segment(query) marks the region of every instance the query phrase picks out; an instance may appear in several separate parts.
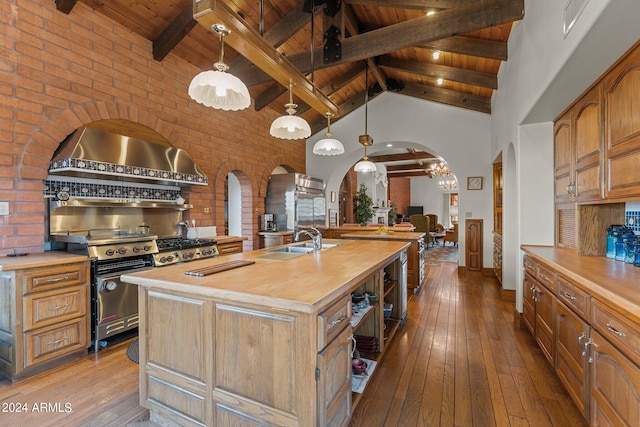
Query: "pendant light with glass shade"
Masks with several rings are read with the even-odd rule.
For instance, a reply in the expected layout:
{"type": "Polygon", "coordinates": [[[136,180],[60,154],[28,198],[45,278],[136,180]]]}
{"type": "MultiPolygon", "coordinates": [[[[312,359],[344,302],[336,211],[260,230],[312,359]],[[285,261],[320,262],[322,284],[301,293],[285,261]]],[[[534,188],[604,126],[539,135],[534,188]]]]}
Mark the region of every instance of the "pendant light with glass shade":
{"type": "Polygon", "coordinates": [[[320,140],[314,145],[313,149],[313,153],[317,155],[323,155],[327,156],[343,154],[345,152],[343,144],[338,140],[333,138],[330,127],[330,122],[332,114],[328,112],[324,115],[326,115],[328,122],[328,126],[326,134],[326,138],[320,140]]]}
{"type": "Polygon", "coordinates": [[[359,135],[359,143],[364,146],[364,156],[362,160],[357,163],[354,167],[354,172],[361,172],[365,173],[372,172],[376,171],[377,169],[374,163],[369,160],[367,154],[367,147],[373,145],[373,138],[367,133],[368,117],[368,61],[365,70],[365,131],[365,135],[359,135]]]}
{"type": "Polygon", "coordinates": [[[231,33],[223,24],[214,24],[211,29],[219,35],[220,43],[220,52],[219,61],[214,64],[215,70],[210,70],[202,72],[195,76],[190,83],[188,92],[190,97],[197,102],[208,107],[225,110],[241,110],[247,108],[251,103],[249,92],[245,84],[237,77],[227,72],[229,69],[228,65],[224,63],[224,45],[223,38],[231,33]]]}
{"type": "Polygon", "coordinates": [[[292,83],[290,79],[289,88],[289,103],[285,104],[287,114],[277,118],[272,123],[270,129],[270,134],[276,138],[285,139],[301,139],[308,138],[311,134],[311,130],[309,124],[301,117],[295,115],[298,104],[293,104],[292,83]]]}

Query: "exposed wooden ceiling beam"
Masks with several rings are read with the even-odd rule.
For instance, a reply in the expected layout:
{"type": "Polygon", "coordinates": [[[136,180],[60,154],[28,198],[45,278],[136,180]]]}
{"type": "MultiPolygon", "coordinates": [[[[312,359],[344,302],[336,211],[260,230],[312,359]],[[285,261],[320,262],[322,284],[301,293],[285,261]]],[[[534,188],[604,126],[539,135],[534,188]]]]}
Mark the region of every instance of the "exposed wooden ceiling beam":
{"type": "Polygon", "coordinates": [[[414,153],[404,153],[385,155],[377,155],[369,156],[369,159],[373,162],[383,162],[406,161],[414,161],[420,159],[433,159],[438,160],[437,157],[430,153],[426,152],[418,152],[414,153]]]}
{"type": "Polygon", "coordinates": [[[77,2],[77,0],[55,0],[56,8],[57,10],[66,14],[70,13],[77,2]]]}
{"type": "MultiPolygon", "coordinates": [[[[359,22],[351,6],[347,5],[343,5],[344,13],[345,27],[349,33],[353,36],[360,34],[359,26],[359,22]]],[[[382,90],[387,90],[386,80],[387,80],[386,76],[383,71],[379,68],[374,59],[371,57],[366,59],[368,66],[371,70],[375,77],[382,90]]]]}
{"type": "Polygon", "coordinates": [[[323,115],[328,111],[338,118],[340,113],[339,108],[336,104],[314,87],[299,70],[260,35],[258,31],[249,26],[245,22],[234,10],[221,0],[202,0],[194,4],[194,19],[209,31],[214,23],[224,23],[231,30],[231,34],[225,38],[225,43],[242,55],[283,86],[288,87],[290,82],[293,84],[293,93],[319,113],[323,115]]]}
{"type": "Polygon", "coordinates": [[[407,9],[416,9],[420,10],[433,9],[446,9],[460,6],[475,0],[344,0],[348,4],[360,4],[374,6],[407,9]]]}
{"type": "MultiPolygon", "coordinates": [[[[338,77],[325,86],[320,89],[323,93],[330,97],[333,94],[343,87],[349,84],[363,73],[365,72],[365,64],[362,62],[357,62],[350,70],[343,74],[338,77]]],[[[300,105],[298,109],[298,113],[301,114],[308,110],[310,106],[306,105],[300,105]]],[[[345,115],[342,112],[341,115],[345,115]]]]}
{"type": "Polygon", "coordinates": [[[487,40],[464,36],[455,36],[418,45],[417,47],[427,49],[479,57],[504,61],[508,60],[508,51],[506,42],[487,40]]]}
{"type": "Polygon", "coordinates": [[[392,173],[388,175],[388,178],[396,178],[415,177],[425,177],[432,178],[432,177],[428,172],[422,171],[418,171],[414,172],[406,172],[392,173]]]}
{"type": "Polygon", "coordinates": [[[387,172],[395,172],[416,171],[420,171],[422,170],[427,171],[431,168],[427,165],[422,165],[415,163],[414,164],[392,165],[386,165],[387,172]]]}
{"type": "MultiPolygon", "coordinates": [[[[442,11],[433,16],[426,16],[384,27],[362,34],[344,39],[342,43],[342,60],[328,64],[323,63],[323,48],[314,49],[314,61],[316,69],[328,67],[374,57],[405,48],[420,45],[440,39],[522,19],[524,11],[524,0],[483,0],[466,4],[462,6],[442,11]]],[[[254,66],[241,70],[234,70],[235,74],[239,77],[249,86],[268,82],[270,78],[254,66]]],[[[287,56],[290,63],[303,72],[310,72],[310,51],[287,56]]]]}
{"type": "Polygon", "coordinates": [[[400,93],[418,98],[446,104],[454,106],[477,111],[489,114],[491,113],[491,99],[489,98],[463,93],[447,89],[405,82],[405,87],[400,93]]]}
{"type": "Polygon", "coordinates": [[[197,21],[193,17],[193,3],[189,2],[179,15],[177,16],[153,42],[152,50],[154,59],[157,61],[161,61],[167,56],[174,47],[178,45],[183,38],[197,25],[197,21]]]}
{"type": "Polygon", "coordinates": [[[414,74],[436,78],[442,78],[451,81],[492,89],[497,89],[497,76],[490,74],[484,73],[436,64],[413,61],[397,58],[387,55],[385,55],[378,58],[378,63],[381,67],[393,69],[414,74]]]}

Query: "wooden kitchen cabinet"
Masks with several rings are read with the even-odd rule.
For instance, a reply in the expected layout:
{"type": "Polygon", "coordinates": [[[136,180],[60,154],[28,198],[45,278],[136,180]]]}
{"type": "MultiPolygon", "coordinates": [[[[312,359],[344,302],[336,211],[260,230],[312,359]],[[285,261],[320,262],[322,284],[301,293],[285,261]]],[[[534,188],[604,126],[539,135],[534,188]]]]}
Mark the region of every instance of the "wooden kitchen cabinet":
{"type": "Polygon", "coordinates": [[[596,426],[640,426],[640,368],[630,360],[596,331],[592,331],[591,336],[593,343],[590,347],[591,368],[590,377],[590,424],[596,426]]]}
{"type": "Polygon", "coordinates": [[[317,368],[318,372],[317,390],[318,396],[318,425],[323,426],[339,427],[347,425],[351,415],[351,377],[352,371],[351,354],[352,350],[351,329],[348,325],[348,318],[343,325],[342,332],[322,350],[318,354],[317,368]]]}
{"type": "Polygon", "coordinates": [[[37,267],[14,268],[3,265],[3,271],[0,275],[0,296],[3,314],[0,318],[0,372],[12,381],[41,371],[76,357],[85,355],[90,344],[90,296],[89,283],[90,279],[89,260],[78,262],[79,257],[65,258],[57,254],[36,256],[44,259],[37,267]],[[47,263],[47,257],[53,258],[47,263]]]}
{"type": "Polygon", "coordinates": [[[226,242],[217,244],[218,252],[220,256],[228,255],[238,253],[243,253],[243,241],[236,241],[234,242],[226,242]]]}
{"type": "Polygon", "coordinates": [[[604,83],[606,141],[605,166],[607,179],[606,198],[624,198],[640,196],[640,149],[640,115],[636,114],[640,107],[640,43],[625,55],[622,60],[606,73],[604,83]]]}
{"type": "Polygon", "coordinates": [[[589,419],[589,402],[588,359],[584,353],[586,344],[590,335],[590,326],[563,303],[559,301],[556,308],[556,344],[555,369],[557,374],[580,411],[587,420],[589,419]]]}

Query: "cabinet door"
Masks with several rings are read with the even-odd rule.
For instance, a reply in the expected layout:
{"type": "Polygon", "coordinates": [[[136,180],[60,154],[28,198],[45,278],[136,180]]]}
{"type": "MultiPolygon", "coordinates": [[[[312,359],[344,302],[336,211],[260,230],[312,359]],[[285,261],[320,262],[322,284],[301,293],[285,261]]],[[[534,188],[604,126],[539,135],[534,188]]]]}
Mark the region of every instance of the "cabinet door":
{"type": "Polygon", "coordinates": [[[525,272],[525,275],[523,281],[523,320],[525,325],[532,335],[535,335],[535,309],[534,300],[535,280],[529,273],[525,272]]]}
{"type": "Polygon", "coordinates": [[[554,363],[554,346],[555,344],[554,333],[555,311],[556,299],[552,292],[537,281],[535,296],[535,338],[547,360],[553,365],[554,363]]]}
{"type": "Polygon", "coordinates": [[[608,198],[636,196],[640,195],[640,149],[640,117],[637,113],[640,109],[640,46],[632,52],[609,73],[604,85],[606,133],[606,165],[607,183],[606,194],[608,198]]]}
{"type": "Polygon", "coordinates": [[[564,203],[572,201],[572,193],[569,186],[573,183],[572,139],[571,124],[571,110],[554,123],[554,170],[555,192],[555,199],[556,203],[564,203]]]}
{"type": "Polygon", "coordinates": [[[593,343],[590,347],[590,354],[592,358],[590,376],[590,399],[591,425],[604,426],[640,426],[640,368],[630,361],[597,332],[592,330],[591,334],[593,343]]]}
{"type": "Polygon", "coordinates": [[[601,86],[597,86],[580,99],[574,108],[574,150],[575,162],[573,179],[575,195],[577,201],[597,200],[603,198],[602,189],[603,174],[602,169],[602,161],[603,141],[601,105],[601,86]]]}
{"type": "Polygon", "coordinates": [[[317,367],[319,375],[317,384],[318,390],[318,426],[346,426],[351,416],[351,342],[351,327],[346,327],[327,347],[318,354],[317,367]]]}
{"type": "Polygon", "coordinates": [[[588,339],[590,327],[560,301],[556,307],[556,350],[555,367],[557,374],[582,414],[588,419],[588,381],[587,356],[583,355],[584,345],[588,339]]]}

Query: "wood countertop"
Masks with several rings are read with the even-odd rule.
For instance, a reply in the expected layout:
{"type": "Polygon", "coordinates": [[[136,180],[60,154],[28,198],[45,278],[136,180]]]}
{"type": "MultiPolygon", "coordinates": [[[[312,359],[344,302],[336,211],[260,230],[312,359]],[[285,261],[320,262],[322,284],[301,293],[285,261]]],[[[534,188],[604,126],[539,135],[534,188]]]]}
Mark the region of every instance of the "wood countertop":
{"type": "MultiPolygon", "coordinates": [[[[360,282],[398,257],[401,251],[409,246],[409,242],[399,242],[372,240],[330,240],[340,245],[286,260],[270,259],[279,253],[265,250],[258,250],[164,267],[121,276],[123,281],[154,289],[172,290],[194,295],[217,298],[307,313],[319,313],[337,298],[345,296],[358,286],[360,282]],[[209,267],[235,260],[256,261],[254,264],[202,277],[188,276],[185,272],[205,267],[209,267]]],[[[330,239],[325,239],[324,243],[329,243],[330,239]]]]}
{"type": "Polygon", "coordinates": [[[282,236],[289,235],[293,235],[294,233],[294,231],[261,231],[257,234],[265,236],[266,235],[278,235],[282,236]]]}
{"type": "Polygon", "coordinates": [[[222,244],[227,243],[232,243],[240,241],[243,241],[248,239],[248,237],[239,236],[235,236],[217,235],[218,236],[213,236],[209,238],[216,240],[216,243],[222,244]]]}
{"type": "Polygon", "coordinates": [[[63,264],[88,261],[89,257],[82,255],[71,254],[64,252],[45,252],[43,253],[31,254],[24,256],[11,257],[5,256],[0,258],[0,271],[9,271],[23,269],[43,267],[49,267],[56,264],[65,263],[63,264]]]}
{"type": "Polygon", "coordinates": [[[409,232],[390,230],[389,234],[382,234],[376,231],[371,231],[351,233],[344,233],[341,237],[348,239],[374,239],[387,240],[416,241],[420,239],[420,238],[424,238],[426,233],[422,232],[409,232]]]}
{"type": "Polygon", "coordinates": [[[522,245],[521,249],[537,261],[550,267],[572,281],[583,290],[600,301],[610,306],[625,315],[633,318],[636,322],[640,322],[640,268],[623,262],[604,257],[586,256],[578,256],[574,250],[545,246],[522,245]]]}

